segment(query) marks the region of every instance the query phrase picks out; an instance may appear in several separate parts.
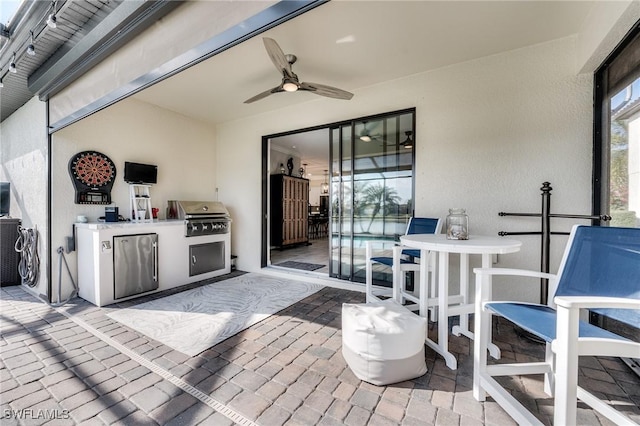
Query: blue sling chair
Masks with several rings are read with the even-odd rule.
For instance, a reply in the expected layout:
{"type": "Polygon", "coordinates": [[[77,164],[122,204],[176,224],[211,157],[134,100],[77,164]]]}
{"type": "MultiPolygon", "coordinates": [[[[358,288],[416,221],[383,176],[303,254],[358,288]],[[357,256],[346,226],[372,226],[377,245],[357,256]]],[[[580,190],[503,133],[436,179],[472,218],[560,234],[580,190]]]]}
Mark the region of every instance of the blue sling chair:
{"type": "MultiPolygon", "coordinates": [[[[420,316],[426,316],[427,302],[427,289],[421,289],[419,295],[407,291],[405,287],[405,273],[409,271],[420,271],[420,250],[404,249],[398,245],[394,247],[394,256],[373,256],[375,241],[366,241],[366,303],[382,300],[381,297],[392,297],[403,305],[406,299],[414,303],[406,307],[412,310],[420,309],[420,316]],[[373,288],[373,268],[375,264],[383,265],[392,268],[393,284],[392,289],[386,288],[373,288]],[[394,257],[398,258],[400,262],[394,262],[394,257]]],[[[440,218],[428,218],[412,217],[407,225],[406,234],[435,234],[440,233],[442,225],[440,218]]],[[[433,279],[430,291],[434,291],[433,279]]]]}
{"type": "Polygon", "coordinates": [[[473,396],[479,401],[484,401],[487,393],[520,424],[543,424],[492,377],[497,376],[544,374],[546,393],[554,397],[554,425],[576,425],[577,398],[617,424],[636,424],[627,416],[578,386],[578,356],[608,356],[628,358],[640,358],[640,343],[625,338],[581,320],[579,314],[580,308],[594,311],[636,327],[640,327],[640,228],[627,228],[574,226],[557,275],[509,269],[476,269],[476,298],[473,396]],[[498,314],[546,342],[545,362],[487,365],[487,345],[490,341],[491,314],[498,314]],[[491,275],[515,275],[549,279],[549,294],[556,294],[547,305],[510,302],[491,302],[491,275]]]}

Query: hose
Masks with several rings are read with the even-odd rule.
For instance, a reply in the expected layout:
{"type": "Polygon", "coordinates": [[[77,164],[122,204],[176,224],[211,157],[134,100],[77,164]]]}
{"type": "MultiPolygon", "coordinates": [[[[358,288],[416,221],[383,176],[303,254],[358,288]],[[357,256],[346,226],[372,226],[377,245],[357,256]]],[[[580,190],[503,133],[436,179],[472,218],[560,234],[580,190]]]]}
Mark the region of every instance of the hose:
{"type": "Polygon", "coordinates": [[[39,258],[37,250],[38,240],[38,233],[36,228],[23,228],[22,226],[18,226],[19,236],[15,244],[15,251],[21,254],[18,266],[18,271],[22,279],[22,283],[34,288],[37,284],[39,272],[39,258]]]}
{"type": "Polygon", "coordinates": [[[59,261],[58,284],[58,303],[51,303],[51,306],[58,307],[62,306],[68,302],[77,295],[78,289],[72,275],[64,254],[64,250],[63,247],[58,247],[57,252],[59,255],[59,261]],[[63,260],[70,279],[73,286],[73,291],[65,301],[61,301],[61,295],[62,273],[62,264],[63,260]]]}

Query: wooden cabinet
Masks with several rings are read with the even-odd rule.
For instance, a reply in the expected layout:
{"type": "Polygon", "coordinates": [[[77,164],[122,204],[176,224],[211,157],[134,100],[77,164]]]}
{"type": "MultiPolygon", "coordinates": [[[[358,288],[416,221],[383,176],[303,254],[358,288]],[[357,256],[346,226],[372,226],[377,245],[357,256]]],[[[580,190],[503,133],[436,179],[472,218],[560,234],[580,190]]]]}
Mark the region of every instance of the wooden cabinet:
{"type": "Polygon", "coordinates": [[[281,247],[296,244],[308,243],[308,224],[309,182],[307,179],[284,175],[271,175],[271,244],[277,247],[281,247]]]}

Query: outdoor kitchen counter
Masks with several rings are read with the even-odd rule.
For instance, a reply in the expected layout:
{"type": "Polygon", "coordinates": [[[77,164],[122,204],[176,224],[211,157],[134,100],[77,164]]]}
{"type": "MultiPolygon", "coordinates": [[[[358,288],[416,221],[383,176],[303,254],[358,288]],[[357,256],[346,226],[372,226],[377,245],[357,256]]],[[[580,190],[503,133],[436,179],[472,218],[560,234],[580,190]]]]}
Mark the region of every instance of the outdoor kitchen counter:
{"type": "Polygon", "coordinates": [[[122,221],[118,222],[99,222],[79,223],[75,223],[76,228],[96,230],[111,229],[125,229],[127,230],[133,227],[165,226],[184,226],[184,220],[177,219],[161,220],[156,220],[145,222],[122,221]]]}
{"type": "Polygon", "coordinates": [[[187,237],[185,220],[159,220],[144,222],[108,222],[76,223],[78,262],[78,285],[80,297],[98,306],[103,306],[140,296],[229,273],[231,269],[230,252],[230,233],[187,237]],[[157,279],[158,289],[118,299],[115,298],[114,283],[114,237],[143,234],[157,234],[157,279]],[[201,247],[222,242],[225,248],[224,253],[224,267],[211,272],[194,274],[191,269],[191,261],[193,256],[189,251],[194,247],[201,247]]]}

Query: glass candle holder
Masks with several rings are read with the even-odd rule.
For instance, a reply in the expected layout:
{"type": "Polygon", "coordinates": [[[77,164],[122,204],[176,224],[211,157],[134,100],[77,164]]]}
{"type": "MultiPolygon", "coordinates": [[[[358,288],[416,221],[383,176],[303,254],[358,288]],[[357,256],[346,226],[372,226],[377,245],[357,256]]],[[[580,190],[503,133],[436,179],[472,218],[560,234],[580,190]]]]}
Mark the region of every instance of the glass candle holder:
{"type": "Polygon", "coordinates": [[[446,219],[446,235],[447,239],[456,240],[468,240],[469,236],[468,229],[468,217],[465,209],[459,208],[451,208],[446,219]]]}

